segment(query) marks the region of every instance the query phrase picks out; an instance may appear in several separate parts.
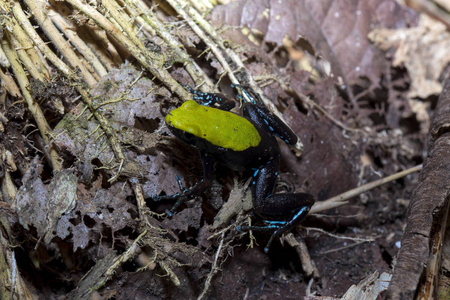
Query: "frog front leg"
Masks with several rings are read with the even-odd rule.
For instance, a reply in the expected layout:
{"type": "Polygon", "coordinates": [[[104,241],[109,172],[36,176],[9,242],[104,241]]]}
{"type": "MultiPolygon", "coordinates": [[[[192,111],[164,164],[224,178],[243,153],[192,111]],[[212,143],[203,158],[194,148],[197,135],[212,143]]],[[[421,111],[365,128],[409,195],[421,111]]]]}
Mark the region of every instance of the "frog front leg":
{"type": "Polygon", "coordinates": [[[254,212],[263,218],[270,218],[270,221],[264,219],[265,226],[240,226],[239,230],[272,231],[273,232],[264,250],[267,253],[272,242],[275,237],[292,229],[299,224],[308,213],[315,201],[311,194],[303,193],[294,193],[272,194],[279,168],[279,159],[273,159],[266,164],[255,171],[251,187],[253,199],[254,212]]]}
{"type": "Polygon", "coordinates": [[[218,104],[219,106],[218,108],[222,110],[229,111],[235,107],[235,103],[232,101],[227,100],[225,96],[223,94],[219,93],[206,93],[195,90],[191,87],[188,85],[183,86],[193,95],[193,99],[198,103],[202,105],[207,106],[214,107],[214,104],[218,104]]]}
{"type": "Polygon", "coordinates": [[[199,151],[202,164],[203,168],[203,178],[197,183],[193,186],[186,189],[181,185],[181,181],[177,178],[180,188],[180,192],[173,195],[158,196],[154,196],[155,201],[172,199],[177,199],[176,203],[170,209],[165,212],[170,218],[178,206],[191,199],[198,195],[211,186],[213,176],[214,172],[214,161],[212,157],[207,153],[203,151],[199,151]]]}

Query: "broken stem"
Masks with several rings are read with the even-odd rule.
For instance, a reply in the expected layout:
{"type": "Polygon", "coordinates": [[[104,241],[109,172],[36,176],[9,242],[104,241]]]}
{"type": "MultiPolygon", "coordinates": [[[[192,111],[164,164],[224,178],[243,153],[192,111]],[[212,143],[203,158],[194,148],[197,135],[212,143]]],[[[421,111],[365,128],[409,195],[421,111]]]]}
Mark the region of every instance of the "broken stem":
{"type": "Polygon", "coordinates": [[[422,170],[422,165],[418,165],[411,168],[394,174],[389,176],[366,184],[336,196],[324,201],[316,202],[309,212],[312,214],[337,207],[346,204],[348,199],[357,196],[374,188],[384,184],[398,179],[418,171],[422,170]]]}
{"type": "Polygon", "coordinates": [[[296,239],[292,233],[284,235],[284,240],[292,247],[294,247],[298,255],[299,255],[302,266],[303,271],[305,272],[308,277],[312,277],[317,278],[319,277],[319,272],[313,260],[312,260],[307,247],[303,239],[299,238],[296,239]]]}
{"type": "Polygon", "coordinates": [[[8,40],[4,38],[1,42],[1,46],[9,61],[12,69],[17,80],[22,94],[27,103],[28,107],[36,122],[40,131],[42,137],[49,152],[50,158],[50,162],[52,166],[54,171],[58,171],[62,168],[61,164],[61,160],[57,152],[50,144],[50,140],[49,138],[51,130],[50,127],[45,118],[42,111],[37,103],[35,103],[29,91],[29,81],[24,69],[23,69],[16,52],[14,50],[11,46],[8,40]]]}
{"type": "Polygon", "coordinates": [[[221,236],[221,238],[219,246],[216,252],[215,258],[210,272],[207,277],[204,288],[202,292],[197,299],[200,300],[205,296],[210,286],[212,278],[219,269],[217,266],[219,258],[221,255],[224,239],[225,232],[223,232],[221,236]]]}
{"type": "Polygon", "coordinates": [[[205,73],[192,58],[185,51],[181,51],[184,47],[170,32],[167,28],[170,28],[170,24],[165,24],[158,20],[158,19],[150,8],[141,0],[138,1],[124,0],[131,13],[138,23],[146,24],[150,25],[151,29],[161,38],[165,41],[165,46],[169,47],[176,59],[180,60],[184,63],[186,70],[202,92],[210,92],[214,89],[214,85],[205,73]],[[206,84],[198,84],[203,82],[206,84]]]}
{"type": "Polygon", "coordinates": [[[93,7],[78,0],[67,0],[72,6],[90,18],[108,33],[111,35],[121,44],[149,71],[157,78],[161,81],[174,93],[183,99],[190,99],[190,95],[170,74],[164,67],[168,60],[167,56],[163,53],[152,52],[145,48],[141,41],[137,45],[117,27],[93,7]]]}
{"type": "Polygon", "coordinates": [[[69,42],[70,41],[65,40],[62,35],[55,26],[50,18],[47,17],[47,13],[42,9],[41,5],[37,1],[29,0],[25,0],[25,1],[31,12],[41,28],[52,41],[55,47],[63,54],[65,58],[69,63],[71,67],[75,69],[78,68],[82,75],[85,82],[90,86],[94,85],[96,81],[92,74],[87,70],[85,66],[80,60],[69,42]]]}

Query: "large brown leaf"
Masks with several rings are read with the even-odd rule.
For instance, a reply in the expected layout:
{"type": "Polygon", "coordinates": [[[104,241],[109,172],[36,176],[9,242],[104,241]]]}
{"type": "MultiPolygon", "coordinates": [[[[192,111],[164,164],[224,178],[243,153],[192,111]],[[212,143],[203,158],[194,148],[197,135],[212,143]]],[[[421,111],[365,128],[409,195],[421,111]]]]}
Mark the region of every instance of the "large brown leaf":
{"type": "Polygon", "coordinates": [[[212,13],[211,18],[214,24],[238,26],[249,28],[251,33],[263,34],[263,41],[282,45],[283,39],[287,37],[296,43],[302,36],[309,42],[316,53],[328,60],[331,64],[334,75],[342,77],[345,84],[350,85],[357,83],[360,77],[368,78],[372,84],[378,85],[381,75],[386,71],[389,64],[382,53],[370,43],[367,37],[369,32],[377,26],[389,28],[404,27],[415,19],[415,14],[404,7],[399,6],[394,0],[372,0],[352,1],[340,0],[336,1],[328,0],[319,1],[303,0],[289,0],[285,1],[265,0],[247,0],[230,3],[226,6],[217,7],[212,13]]]}

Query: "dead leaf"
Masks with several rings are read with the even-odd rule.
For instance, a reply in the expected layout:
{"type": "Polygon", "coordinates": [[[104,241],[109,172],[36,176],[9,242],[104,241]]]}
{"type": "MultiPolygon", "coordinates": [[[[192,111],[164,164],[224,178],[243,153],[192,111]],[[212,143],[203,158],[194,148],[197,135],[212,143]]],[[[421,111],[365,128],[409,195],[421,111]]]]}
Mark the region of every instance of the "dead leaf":
{"type": "Polygon", "coordinates": [[[411,78],[411,86],[408,95],[409,99],[416,98],[420,98],[425,99],[433,95],[437,95],[443,90],[439,78],[443,70],[450,63],[450,53],[448,50],[450,46],[450,35],[443,24],[430,18],[425,15],[421,15],[418,26],[412,28],[396,29],[379,28],[372,31],[369,35],[369,39],[382,49],[387,50],[391,48],[395,48],[395,54],[393,62],[393,66],[398,66],[405,65],[411,78]]]}
{"type": "Polygon", "coordinates": [[[66,169],[56,173],[52,179],[49,186],[48,199],[46,203],[46,207],[48,223],[44,237],[44,243],[48,246],[54,236],[53,231],[62,215],[70,213],[75,207],[77,200],[77,177],[74,175],[72,170],[66,169]]]}
{"type": "Polygon", "coordinates": [[[50,243],[54,236],[53,231],[62,216],[71,212],[75,206],[77,199],[76,191],[77,189],[77,178],[72,171],[67,169],[56,173],[49,185],[44,185],[40,177],[42,170],[42,166],[36,156],[34,162],[27,171],[26,180],[18,192],[15,200],[15,204],[19,217],[19,222],[27,229],[31,226],[35,227],[39,237],[43,238],[46,245],[50,243]]]}
{"type": "Polygon", "coordinates": [[[239,184],[235,179],[232,189],[227,200],[214,218],[214,222],[212,226],[213,229],[216,229],[228,223],[231,218],[235,216],[239,213],[251,210],[253,207],[250,190],[248,188],[250,181],[249,179],[245,184],[239,184]]]}
{"type": "Polygon", "coordinates": [[[32,225],[37,230],[38,236],[42,236],[45,234],[47,226],[47,218],[46,203],[48,196],[48,186],[44,185],[40,177],[42,170],[42,165],[38,157],[36,156],[30,165],[23,178],[23,184],[19,189],[16,196],[15,201],[13,206],[16,208],[19,218],[19,222],[25,229],[29,230],[32,225]]]}
{"type": "Polygon", "coordinates": [[[382,292],[386,291],[390,281],[392,274],[384,273],[380,275],[378,271],[375,271],[374,273],[368,276],[364,279],[357,285],[352,285],[349,289],[341,299],[344,300],[356,300],[360,299],[371,300],[375,300],[379,297],[382,292]]]}
{"type": "Polygon", "coordinates": [[[116,236],[116,232],[128,227],[133,231],[136,224],[135,218],[132,216],[137,215],[135,206],[126,201],[126,196],[132,192],[128,189],[123,190],[123,184],[117,184],[108,189],[93,189],[89,191],[85,190],[83,185],[79,185],[78,190],[78,194],[80,198],[75,208],[69,213],[64,215],[58,223],[56,235],[65,240],[72,233],[73,247],[74,252],[77,248],[84,249],[91,241],[98,244],[103,239],[120,239],[120,235],[116,236]]]}
{"type": "MultiPolygon", "coordinates": [[[[122,176],[139,178],[144,183],[142,187],[145,197],[151,197],[164,191],[169,194],[178,192],[178,186],[174,177],[180,173],[171,160],[167,159],[164,151],[160,147],[163,136],[168,134],[168,130],[164,125],[164,117],[161,112],[161,103],[155,99],[161,93],[168,92],[164,89],[155,90],[155,84],[147,78],[141,77],[141,73],[130,65],[125,65],[122,69],[113,71],[101,79],[91,92],[94,99],[94,105],[109,117],[108,122],[118,136],[120,143],[127,146],[122,148],[126,159],[121,170],[122,176]]],[[[80,105],[68,113],[54,130],[55,144],[60,148],[70,153],[78,159],[79,172],[88,180],[93,178],[90,170],[94,170],[99,167],[110,176],[113,176],[118,167],[112,159],[114,155],[106,136],[94,119],[90,117],[90,113],[84,110],[84,106],[80,105]]]]}
{"type": "Polygon", "coordinates": [[[202,214],[202,207],[201,209],[202,202],[199,200],[194,200],[194,206],[182,210],[173,215],[171,218],[164,219],[162,223],[164,228],[172,230],[177,230],[186,232],[189,228],[193,229],[197,229],[200,227],[200,223],[202,214]]]}
{"type": "Polygon", "coordinates": [[[316,56],[322,56],[331,63],[333,75],[342,77],[345,83],[350,86],[358,82],[360,77],[369,78],[372,84],[377,85],[380,77],[386,70],[388,64],[379,49],[372,46],[367,38],[368,32],[377,26],[393,28],[401,28],[415,19],[415,14],[410,10],[401,6],[395,0],[371,0],[349,1],[341,0],[335,1],[329,0],[325,1],[291,0],[284,1],[266,0],[247,0],[234,2],[215,8],[209,17],[216,26],[228,25],[241,27],[250,40],[254,41],[261,37],[263,42],[270,42],[280,46],[286,36],[296,43],[302,37],[310,43],[315,52],[316,56]]]}

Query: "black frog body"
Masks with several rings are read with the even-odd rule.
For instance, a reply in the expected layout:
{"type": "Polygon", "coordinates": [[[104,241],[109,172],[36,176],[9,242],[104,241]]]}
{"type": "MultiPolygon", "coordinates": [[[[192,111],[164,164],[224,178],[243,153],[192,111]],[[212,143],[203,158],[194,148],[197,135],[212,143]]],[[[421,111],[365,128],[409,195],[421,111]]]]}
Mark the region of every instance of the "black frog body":
{"type": "Polygon", "coordinates": [[[227,101],[221,94],[201,93],[192,90],[195,99],[203,105],[191,100],[184,103],[180,107],[169,112],[165,120],[168,127],[175,136],[199,150],[204,170],[204,179],[193,187],[170,197],[191,198],[209,186],[214,172],[214,160],[226,165],[230,168],[239,171],[253,170],[251,187],[254,211],[260,217],[273,219],[265,222],[265,226],[241,227],[237,230],[271,230],[273,233],[265,249],[266,253],[271,242],[274,237],[295,227],[304,217],[314,203],[314,199],[310,194],[302,193],[292,193],[272,194],[278,174],[280,165],[280,150],[276,136],[291,145],[295,145],[297,138],[293,131],[276,116],[259,104],[251,97],[253,103],[244,103],[242,109],[242,116],[228,111],[234,106],[234,102],[227,101]],[[219,108],[209,107],[216,103],[220,104],[219,108]]]}

